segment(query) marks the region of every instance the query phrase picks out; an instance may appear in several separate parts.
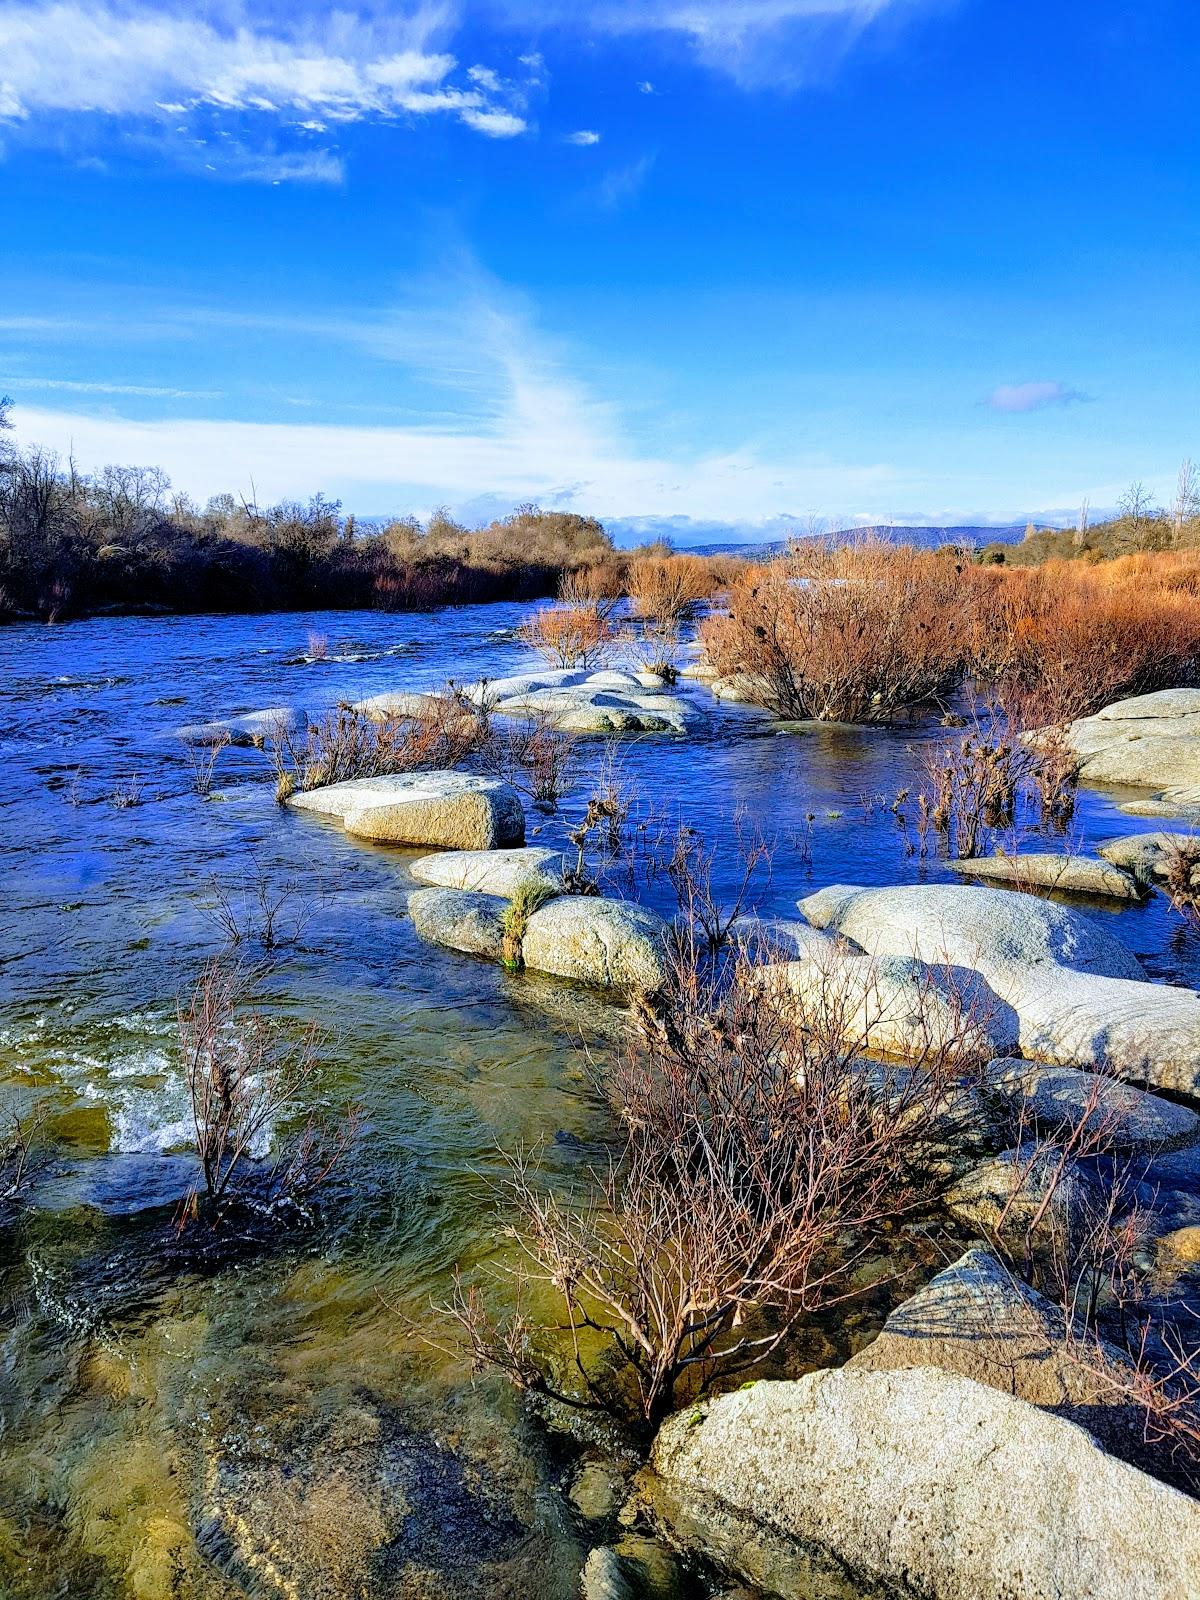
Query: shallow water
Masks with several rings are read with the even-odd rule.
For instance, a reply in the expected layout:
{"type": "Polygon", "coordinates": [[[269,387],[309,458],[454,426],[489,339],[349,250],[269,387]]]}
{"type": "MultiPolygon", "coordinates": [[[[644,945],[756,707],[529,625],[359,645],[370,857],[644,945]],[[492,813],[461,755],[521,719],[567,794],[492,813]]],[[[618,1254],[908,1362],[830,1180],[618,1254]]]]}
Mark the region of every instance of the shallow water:
{"type": "MultiPolygon", "coordinates": [[[[375,848],[348,840],[339,828],[278,808],[262,753],[228,749],[220,757],[213,796],[197,794],[188,757],[173,731],[184,723],[289,703],[312,711],[397,686],[438,686],[529,664],[513,635],[522,607],[492,606],[405,617],[347,614],[95,621],[0,631],[0,1091],[19,1104],[40,1092],[52,1106],[52,1151],[35,1172],[33,1204],[0,1238],[0,1595],[573,1595],[589,1535],[562,1492],[571,1470],[565,1447],[531,1425],[501,1384],[472,1385],[459,1361],[428,1349],[408,1333],[404,1315],[427,1324],[430,1298],[445,1297],[456,1264],[472,1267],[497,1249],[496,1223],[489,1208],[502,1151],[540,1147],[550,1172],[567,1173],[607,1134],[574,1048],[580,1034],[602,1042],[615,1012],[602,1000],[556,984],[420,945],[404,913],[410,852],[375,848]],[[264,983],[272,1001],[332,1031],[330,1101],[364,1105],[363,1132],[326,1197],[319,1224],[286,1248],[211,1264],[203,1273],[163,1264],[161,1248],[174,1206],[194,1180],[185,1149],[188,1113],[175,1053],[175,1006],[205,960],[220,951],[219,888],[243,908],[245,883],[258,873],[274,894],[287,936],[264,983]],[[306,660],[310,631],[328,638],[328,658],[306,660]]],[[[761,716],[686,689],[706,709],[699,739],[626,739],[619,748],[622,775],[659,826],[683,819],[717,847],[718,880],[733,884],[739,811],[776,839],[765,913],[791,914],[796,898],[827,882],[890,883],[949,875],[871,801],[912,786],[922,743],[945,735],[935,727],[777,734],[761,716]]],[[[1115,912],[1091,904],[1159,978],[1200,983],[1199,944],[1161,899],[1115,912]]],[[[1084,791],[1072,830],[1074,846],[1152,825],[1115,810],[1115,797],[1084,791]]],[[[531,815],[530,839],[561,844],[603,755],[591,746],[560,815],[531,815]]],[[[849,1337],[864,1313],[814,1339],[796,1360],[821,1360],[823,1337],[849,1337]]],[[[638,891],[666,908],[662,880],[638,891]]]]}

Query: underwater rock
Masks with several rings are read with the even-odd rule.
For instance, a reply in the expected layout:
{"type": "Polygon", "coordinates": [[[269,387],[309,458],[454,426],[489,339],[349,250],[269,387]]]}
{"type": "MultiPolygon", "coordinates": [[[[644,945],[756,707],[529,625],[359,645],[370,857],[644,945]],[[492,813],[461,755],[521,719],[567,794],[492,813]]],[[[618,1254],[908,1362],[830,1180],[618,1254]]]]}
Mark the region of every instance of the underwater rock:
{"type": "Polygon", "coordinates": [[[525,828],[524,810],[517,792],[502,780],[450,771],[434,771],[351,780],[293,794],[287,802],[292,807],[341,820],[348,834],[379,843],[440,846],[452,849],[487,850],[523,843],[525,828]]]}

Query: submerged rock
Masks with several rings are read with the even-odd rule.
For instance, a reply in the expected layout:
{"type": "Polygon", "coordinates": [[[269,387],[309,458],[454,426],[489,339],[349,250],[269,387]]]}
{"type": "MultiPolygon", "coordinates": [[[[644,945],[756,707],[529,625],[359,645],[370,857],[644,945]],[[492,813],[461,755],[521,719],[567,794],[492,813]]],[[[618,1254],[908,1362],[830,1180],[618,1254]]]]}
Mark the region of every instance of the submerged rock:
{"type": "Polygon", "coordinates": [[[351,780],[291,795],[288,803],[295,808],[339,819],[350,835],[380,843],[434,845],[453,849],[488,850],[523,842],[525,826],[524,810],[517,792],[501,780],[450,771],[436,771],[351,780]]]}
{"type": "Polygon", "coordinates": [[[1011,891],[935,884],[871,890],[836,884],[800,901],[800,909],[815,926],[843,935],[872,955],[903,956],[973,968],[1018,1016],[1020,1049],[1026,1057],[1067,1065],[1098,1065],[1121,1076],[1200,1098],[1200,996],[1193,991],[1149,982],[1137,959],[1107,931],[1078,911],[1011,891]]]}
{"type": "Polygon", "coordinates": [[[948,861],[947,866],[963,875],[1012,883],[1019,888],[1036,888],[1124,900],[1138,900],[1146,892],[1134,876],[1108,861],[1061,854],[1032,852],[1010,856],[999,854],[993,856],[948,861]]]}
{"type": "Polygon", "coordinates": [[[657,1438],[643,1493],[651,1511],[685,1547],[698,1549],[747,1581],[794,1600],[846,1600],[865,1591],[917,1600],[1054,1600],[1086,1595],[1091,1600],[1191,1600],[1200,1563],[1200,1504],[1107,1453],[1083,1429],[998,1390],[950,1372],[924,1368],[907,1371],[825,1370],[793,1382],[762,1382],[670,1419],[657,1438]]]}
{"type": "Polygon", "coordinates": [[[1090,1215],[1096,1212],[1102,1197],[1101,1184],[1088,1170],[1053,1146],[1027,1143],[980,1162],[951,1185],[944,1197],[947,1210],[961,1222],[994,1237],[1002,1234],[1019,1251],[1029,1230],[1039,1247],[1069,1241],[1085,1228],[1090,1215]]]}
{"type": "Polygon", "coordinates": [[[278,707],[181,727],[177,731],[177,736],[186,743],[195,745],[210,744],[226,739],[231,745],[245,747],[259,747],[268,740],[285,734],[292,735],[304,732],[309,722],[304,711],[289,707],[278,707]]]}
{"type": "Polygon", "coordinates": [[[526,847],[506,850],[478,851],[449,851],[424,857],[410,864],[411,874],[422,882],[510,898],[522,884],[532,882],[561,893],[563,885],[564,858],[562,852],[543,847],[526,847]]]}

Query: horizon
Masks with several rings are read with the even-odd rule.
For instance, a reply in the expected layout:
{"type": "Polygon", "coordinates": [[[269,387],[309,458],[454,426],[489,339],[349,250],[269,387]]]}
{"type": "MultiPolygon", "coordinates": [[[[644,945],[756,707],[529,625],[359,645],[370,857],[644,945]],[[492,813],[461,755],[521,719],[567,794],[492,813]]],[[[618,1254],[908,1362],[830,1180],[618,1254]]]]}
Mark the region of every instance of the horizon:
{"type": "Polygon", "coordinates": [[[1196,9],[1168,0],[1149,17],[1130,3],[986,6],[979,0],[699,0],[689,7],[610,0],[582,24],[549,0],[488,0],[392,14],[377,4],[334,16],[267,5],[78,5],[0,3],[0,159],[11,248],[0,274],[0,393],[12,394],[18,440],[74,454],[86,471],[111,462],[157,465],[196,500],[226,490],[270,501],[327,494],[363,520],[445,506],[465,522],[484,523],[526,501],[597,516],[623,543],[669,536],[679,545],[781,539],[819,513],[830,526],[1011,527],[1072,524],[1084,500],[1101,519],[1133,479],[1167,502],[1180,459],[1194,453],[1200,330],[1192,291],[1200,249],[1187,66],[1200,39],[1196,9]]]}

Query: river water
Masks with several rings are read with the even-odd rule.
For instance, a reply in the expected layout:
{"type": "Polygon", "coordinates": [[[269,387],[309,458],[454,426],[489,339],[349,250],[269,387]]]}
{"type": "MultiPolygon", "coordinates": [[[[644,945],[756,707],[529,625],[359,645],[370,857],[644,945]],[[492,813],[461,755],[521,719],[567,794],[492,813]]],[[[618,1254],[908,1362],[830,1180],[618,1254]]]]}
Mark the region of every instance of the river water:
{"type": "MultiPolygon", "coordinates": [[[[505,1259],[492,1195],[504,1152],[538,1149],[551,1181],[593,1158],[612,1130],[580,1067],[578,1039],[602,1049],[615,1021],[608,1003],[578,990],[421,945],[404,913],[412,853],[354,843],[337,828],[276,806],[269,761],[256,750],[222,752],[211,797],[201,797],[175,728],[215,716],[291,703],[312,712],[392,687],[435,687],[530,666],[513,633],[523,608],[500,605],[416,615],[345,614],[102,620],[0,631],[0,1100],[17,1109],[40,1097],[50,1116],[25,1207],[0,1219],[0,1595],[125,1597],[577,1595],[579,1562],[597,1535],[566,1494],[588,1441],[564,1440],[530,1421],[501,1382],[472,1378],[459,1357],[421,1342],[442,1328],[429,1303],[448,1295],[454,1266],[476,1271],[505,1259]],[[269,1003],[328,1030],[329,1103],[361,1102],[362,1131],[324,1198],[318,1225],[269,1249],[195,1265],[164,1249],[176,1203],[195,1178],[185,1151],[188,1111],[176,1053],[176,1001],[225,942],[214,907],[221,891],[238,906],[256,877],[282,902],[280,944],[263,984],[269,1003]],[[325,660],[306,660],[310,633],[328,640],[325,660]]],[[[718,880],[733,885],[738,812],[755,819],[776,842],[772,871],[755,892],[762,911],[789,915],[798,897],[830,881],[878,884],[948,876],[935,855],[921,856],[879,800],[913,785],[921,745],[947,735],[939,727],[776,733],[764,718],[689,686],[704,718],[697,738],[641,737],[620,743],[621,778],[659,823],[688,822],[716,847],[718,880]]],[[[1161,898],[1114,913],[1091,906],[1164,981],[1200,983],[1198,942],[1161,898]]],[[[913,1282],[903,1274],[854,1312],[813,1331],[794,1366],[842,1358],[913,1282]]],[[[530,815],[530,842],[564,843],[605,753],[594,740],[558,815],[530,815]]],[[[1084,791],[1070,836],[1073,848],[1145,825],[1115,810],[1115,797],[1084,791]]],[[[641,894],[668,910],[661,880],[641,894]]]]}

